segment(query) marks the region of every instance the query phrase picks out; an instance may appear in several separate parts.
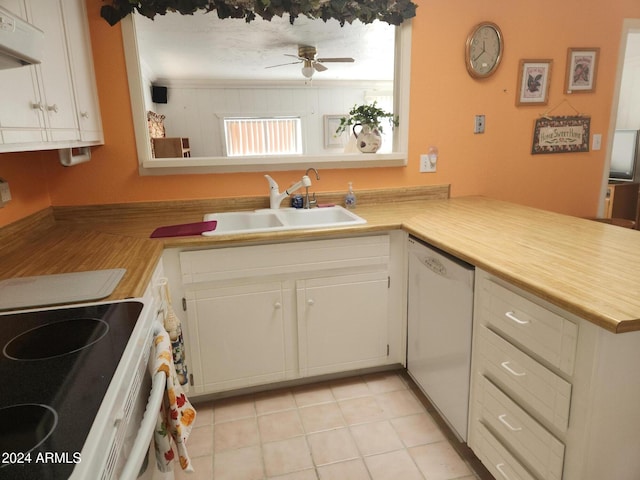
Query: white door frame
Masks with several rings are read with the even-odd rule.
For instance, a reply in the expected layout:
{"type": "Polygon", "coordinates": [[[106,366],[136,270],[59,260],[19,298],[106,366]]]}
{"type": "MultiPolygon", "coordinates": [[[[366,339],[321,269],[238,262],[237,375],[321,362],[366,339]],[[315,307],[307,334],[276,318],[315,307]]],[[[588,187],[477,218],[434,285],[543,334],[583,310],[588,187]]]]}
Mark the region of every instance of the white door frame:
{"type": "Polygon", "coordinates": [[[601,184],[600,199],[598,209],[598,217],[604,216],[604,207],[608,183],[610,160],[613,144],[613,133],[616,128],[619,102],[621,91],[622,75],[625,61],[625,57],[627,45],[627,40],[630,33],[640,33],[640,19],[624,19],[619,47],[618,60],[616,72],[616,78],[612,102],[609,126],[606,147],[606,152],[601,184]]]}

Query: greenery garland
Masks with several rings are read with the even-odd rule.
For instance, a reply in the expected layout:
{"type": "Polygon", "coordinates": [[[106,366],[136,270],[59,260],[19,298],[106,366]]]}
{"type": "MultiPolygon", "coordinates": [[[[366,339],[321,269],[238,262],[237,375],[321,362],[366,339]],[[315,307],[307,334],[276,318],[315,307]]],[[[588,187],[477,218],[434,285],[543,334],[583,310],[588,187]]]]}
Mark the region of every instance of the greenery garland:
{"type": "Polygon", "coordinates": [[[292,24],[299,15],[314,19],[321,19],[325,21],[332,19],[338,20],[341,26],[357,19],[366,24],[379,20],[394,25],[399,25],[405,20],[415,16],[417,6],[410,0],[102,0],[108,4],[101,7],[101,16],[112,26],[135,11],[151,19],[157,14],[164,15],[168,12],[176,12],[186,15],[202,10],[206,12],[216,11],[219,18],[243,18],[249,23],[258,16],[265,20],[269,21],[275,16],[281,17],[287,13],[292,24]]]}

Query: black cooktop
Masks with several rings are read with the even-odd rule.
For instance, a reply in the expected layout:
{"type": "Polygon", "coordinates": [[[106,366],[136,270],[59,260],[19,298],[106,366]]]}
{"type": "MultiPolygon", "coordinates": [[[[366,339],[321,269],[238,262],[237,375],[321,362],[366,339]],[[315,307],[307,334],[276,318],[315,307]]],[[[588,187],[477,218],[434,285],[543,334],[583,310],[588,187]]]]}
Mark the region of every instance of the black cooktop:
{"type": "Polygon", "coordinates": [[[81,450],[143,306],[139,301],[125,302],[0,315],[0,479],[23,480],[59,480],[68,478],[81,458],[81,450]]]}

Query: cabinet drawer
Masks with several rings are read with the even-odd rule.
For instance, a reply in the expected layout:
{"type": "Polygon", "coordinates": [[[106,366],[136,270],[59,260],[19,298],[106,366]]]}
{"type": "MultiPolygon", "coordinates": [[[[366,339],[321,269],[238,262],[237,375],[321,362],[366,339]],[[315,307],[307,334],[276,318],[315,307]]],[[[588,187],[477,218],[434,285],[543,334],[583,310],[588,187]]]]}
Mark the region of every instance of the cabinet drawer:
{"type": "Polygon", "coordinates": [[[501,391],[488,378],[482,377],[480,384],[480,390],[478,400],[480,404],[480,415],[482,423],[488,426],[503,442],[510,450],[520,458],[524,459],[531,468],[542,480],[561,480],[565,448],[563,444],[501,391]]]}
{"type": "Polygon", "coordinates": [[[484,314],[483,322],[493,326],[533,353],[569,375],[573,375],[577,337],[577,325],[547,309],[490,280],[484,280],[483,290],[486,300],[482,314],[484,314]]]}
{"type": "Polygon", "coordinates": [[[478,332],[479,337],[477,345],[481,372],[498,384],[522,405],[526,406],[537,413],[544,419],[561,431],[567,431],[572,385],[530,357],[484,326],[480,326],[478,332]]]}
{"type": "Polygon", "coordinates": [[[350,269],[358,267],[380,267],[387,268],[389,261],[390,240],[388,235],[373,236],[265,245],[236,247],[180,252],[182,280],[185,284],[282,274],[301,273],[317,270],[342,269],[350,269]]]}
{"type": "Polygon", "coordinates": [[[515,480],[536,480],[500,443],[481,422],[474,426],[477,431],[478,441],[479,445],[473,449],[480,460],[496,479],[515,480]]]}

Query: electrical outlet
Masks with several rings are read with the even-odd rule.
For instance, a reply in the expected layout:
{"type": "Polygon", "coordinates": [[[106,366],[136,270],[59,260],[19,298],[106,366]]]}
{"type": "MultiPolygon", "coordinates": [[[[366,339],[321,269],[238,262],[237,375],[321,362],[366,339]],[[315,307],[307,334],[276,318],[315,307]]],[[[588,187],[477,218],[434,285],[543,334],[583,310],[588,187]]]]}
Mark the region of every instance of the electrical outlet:
{"type": "Polygon", "coordinates": [[[428,153],[420,155],[420,173],[429,173],[436,172],[436,168],[438,157],[438,149],[435,147],[430,147],[428,153]]]}
{"type": "Polygon", "coordinates": [[[432,164],[429,157],[431,157],[427,154],[424,154],[420,155],[420,172],[423,173],[434,172],[436,171],[436,167],[435,163],[432,164]]]}
{"type": "Polygon", "coordinates": [[[480,134],[484,133],[485,129],[485,115],[477,115],[475,116],[475,120],[474,133],[476,134],[480,134]]]}

